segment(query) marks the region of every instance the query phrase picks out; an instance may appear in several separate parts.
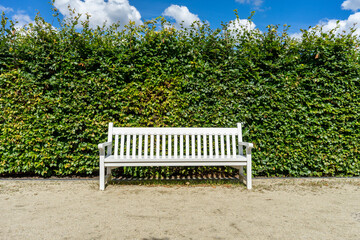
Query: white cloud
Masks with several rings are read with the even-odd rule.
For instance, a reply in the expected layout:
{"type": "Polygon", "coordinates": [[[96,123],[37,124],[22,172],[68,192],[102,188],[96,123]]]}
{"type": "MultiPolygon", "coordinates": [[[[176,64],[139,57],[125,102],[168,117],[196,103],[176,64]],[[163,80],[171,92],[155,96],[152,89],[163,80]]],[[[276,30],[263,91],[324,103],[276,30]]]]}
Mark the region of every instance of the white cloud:
{"type": "MultiPolygon", "coordinates": [[[[357,12],[350,15],[349,15],[348,19],[342,20],[335,19],[325,20],[320,21],[312,30],[316,31],[315,29],[318,27],[322,27],[323,32],[328,32],[336,28],[336,30],[335,34],[338,34],[343,32],[348,33],[349,33],[351,28],[355,27],[355,32],[353,33],[359,36],[360,36],[360,12],[357,12]]],[[[341,5],[343,9],[356,11],[356,10],[360,9],[360,0],[347,0],[345,1],[344,1],[342,5],[341,5]]],[[[290,36],[294,38],[301,38],[302,34],[302,33],[298,32],[298,33],[291,34],[290,36]]]]}
{"type": "Polygon", "coordinates": [[[68,10],[68,5],[78,13],[82,14],[80,20],[86,20],[86,13],[90,14],[90,26],[95,27],[99,25],[102,26],[105,20],[107,24],[112,24],[120,21],[121,26],[128,24],[130,20],[135,22],[137,24],[142,24],[141,17],[140,13],[135,7],[130,5],[128,0],[109,0],[106,2],[103,0],[55,0],[54,6],[59,9],[60,13],[67,17],[71,15],[68,10]]]}
{"type": "Polygon", "coordinates": [[[184,27],[190,27],[193,22],[198,21],[200,22],[198,15],[191,13],[187,7],[186,6],[172,5],[166,9],[165,10],[163,13],[163,15],[174,19],[176,21],[175,26],[175,27],[179,28],[181,23],[182,23],[184,27]]]}
{"type": "Polygon", "coordinates": [[[16,25],[15,23],[15,28],[20,28],[24,27],[24,25],[34,22],[30,17],[30,16],[26,14],[22,11],[17,11],[17,13],[12,16],[12,20],[15,21],[17,21],[16,25]]]}
{"type": "Polygon", "coordinates": [[[303,32],[299,32],[295,33],[288,35],[292,38],[299,39],[300,40],[301,39],[303,34],[301,33],[303,32]]]}
{"type": "Polygon", "coordinates": [[[322,26],[324,32],[325,31],[329,31],[337,27],[338,27],[336,33],[340,33],[344,31],[347,32],[349,32],[350,28],[354,27],[354,23],[356,27],[356,29],[355,34],[360,35],[360,12],[356,12],[358,13],[351,14],[346,20],[339,20],[333,19],[326,21],[321,21],[318,25],[322,26]]]}
{"type": "MultiPolygon", "coordinates": [[[[18,23],[14,24],[15,28],[20,28],[24,27],[24,25],[28,24],[32,22],[34,22],[33,21],[28,14],[27,14],[23,11],[22,10],[18,10],[11,16],[11,20],[18,23]]],[[[9,7],[5,7],[1,5],[0,6],[0,13],[3,12],[7,13],[14,12],[14,10],[13,9],[9,7]]]]}
{"type": "Polygon", "coordinates": [[[264,0],[235,0],[235,1],[240,3],[243,4],[250,4],[254,5],[258,7],[261,5],[262,5],[263,1],[264,0]]]}
{"type": "Polygon", "coordinates": [[[249,19],[236,19],[234,20],[229,22],[228,25],[228,29],[229,31],[235,33],[233,32],[237,31],[241,33],[242,33],[245,31],[249,31],[254,30],[256,26],[253,22],[248,20],[249,19]]]}
{"type": "Polygon", "coordinates": [[[11,8],[2,6],[1,4],[0,6],[0,12],[6,12],[4,13],[8,12],[12,12],[14,10],[11,8]]]}
{"type": "Polygon", "coordinates": [[[343,8],[341,9],[350,10],[356,11],[360,9],[360,0],[347,0],[343,2],[341,6],[343,8]]]}

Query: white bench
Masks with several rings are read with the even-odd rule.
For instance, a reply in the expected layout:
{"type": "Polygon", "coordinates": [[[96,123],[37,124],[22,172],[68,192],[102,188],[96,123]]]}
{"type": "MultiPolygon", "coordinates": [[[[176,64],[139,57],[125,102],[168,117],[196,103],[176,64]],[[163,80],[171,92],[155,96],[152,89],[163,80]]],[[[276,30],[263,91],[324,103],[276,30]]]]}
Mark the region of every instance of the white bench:
{"type": "Polygon", "coordinates": [[[113,127],[113,123],[109,123],[108,136],[108,141],[98,145],[100,152],[100,190],[104,190],[106,181],[111,174],[113,168],[129,166],[230,166],[239,169],[240,176],[244,177],[248,189],[252,189],[251,168],[251,150],[253,147],[253,143],[242,142],[242,127],[241,123],[237,123],[237,128],[143,128],[113,127]],[[247,176],[245,177],[243,171],[243,166],[247,166],[247,176]],[[243,153],[243,147],[247,147],[244,155],[243,153]],[[114,152],[112,154],[113,142],[114,137],[114,152]]]}

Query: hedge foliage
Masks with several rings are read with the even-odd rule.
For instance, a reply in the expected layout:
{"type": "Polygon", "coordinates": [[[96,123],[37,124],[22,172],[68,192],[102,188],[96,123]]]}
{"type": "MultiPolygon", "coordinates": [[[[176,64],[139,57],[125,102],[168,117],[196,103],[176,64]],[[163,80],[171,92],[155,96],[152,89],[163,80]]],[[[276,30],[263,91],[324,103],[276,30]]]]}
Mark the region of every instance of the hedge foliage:
{"type": "MultiPolygon", "coordinates": [[[[190,28],[174,29],[162,18],[149,21],[138,27],[131,23],[122,29],[117,24],[90,29],[87,21],[80,23],[78,14],[59,23],[60,27],[54,28],[38,15],[35,22],[26,29],[16,29],[3,13],[0,35],[0,174],[24,173],[45,176],[55,176],[98,174],[98,143],[106,141],[107,124],[114,121],[115,126],[206,127],[235,127],[237,122],[245,122],[244,139],[255,144],[253,155],[254,176],[360,176],[360,100],[359,39],[351,33],[323,32],[319,27],[303,31],[300,39],[291,38],[288,34],[288,27],[269,26],[266,32],[242,29],[230,32],[225,23],[222,29],[212,29],[205,23],[198,23],[190,28]]],[[[178,168],[127,168],[124,173],[135,176],[145,176],[157,174],[170,174],[178,168]]],[[[186,174],[189,168],[183,168],[181,172],[186,174]]],[[[202,167],[199,171],[210,171],[202,167]]]]}

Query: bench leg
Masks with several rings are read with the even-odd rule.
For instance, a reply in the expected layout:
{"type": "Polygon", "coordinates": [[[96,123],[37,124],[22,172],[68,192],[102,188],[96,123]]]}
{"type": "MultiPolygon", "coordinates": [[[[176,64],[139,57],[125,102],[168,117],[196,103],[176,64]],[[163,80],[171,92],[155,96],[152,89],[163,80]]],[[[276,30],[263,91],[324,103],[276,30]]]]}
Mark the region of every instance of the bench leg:
{"type": "Polygon", "coordinates": [[[100,190],[105,190],[105,170],[104,161],[102,160],[100,160],[99,178],[100,184],[100,190]]]}
{"type": "Polygon", "coordinates": [[[239,169],[239,173],[240,177],[243,177],[244,179],[244,170],[242,165],[239,169]]]}
{"type": "Polygon", "coordinates": [[[111,169],[111,167],[107,167],[106,170],[106,181],[108,181],[108,180],[111,176],[112,167],[111,169]]]}
{"type": "Polygon", "coordinates": [[[247,167],[246,171],[247,171],[246,177],[246,181],[247,189],[252,189],[252,172],[251,159],[250,157],[250,161],[247,162],[247,167]]]}

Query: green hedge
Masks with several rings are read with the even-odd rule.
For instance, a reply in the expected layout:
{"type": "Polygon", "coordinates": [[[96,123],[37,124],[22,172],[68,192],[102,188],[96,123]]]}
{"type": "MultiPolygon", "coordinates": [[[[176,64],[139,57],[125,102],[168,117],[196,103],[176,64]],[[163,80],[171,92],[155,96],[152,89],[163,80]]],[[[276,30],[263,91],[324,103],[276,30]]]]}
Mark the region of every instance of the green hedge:
{"type": "MultiPolygon", "coordinates": [[[[130,24],[123,29],[116,25],[91,29],[85,21],[81,30],[77,30],[78,16],[60,22],[60,27],[54,29],[40,17],[26,29],[16,30],[3,14],[0,32],[0,174],[6,175],[18,173],[34,174],[44,176],[89,175],[98,173],[98,153],[97,144],[106,140],[107,125],[111,120],[116,126],[205,127],[235,127],[237,122],[245,122],[244,139],[255,144],[253,155],[254,176],[360,176],[360,121],[359,40],[350,33],[324,32],[320,29],[303,30],[301,40],[288,37],[288,27],[279,30],[277,26],[270,26],[266,32],[240,30],[230,33],[225,28],[213,30],[205,23],[177,30],[171,27],[161,18],[147,22],[140,26],[130,24]]],[[[146,176],[179,172],[187,174],[192,168],[127,168],[123,173],[134,176],[146,176]]],[[[200,168],[200,172],[216,170],[216,168],[200,168]]]]}

